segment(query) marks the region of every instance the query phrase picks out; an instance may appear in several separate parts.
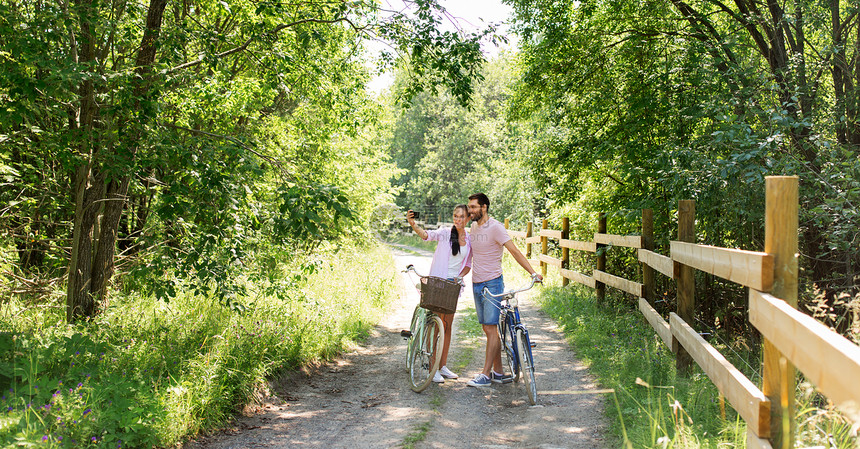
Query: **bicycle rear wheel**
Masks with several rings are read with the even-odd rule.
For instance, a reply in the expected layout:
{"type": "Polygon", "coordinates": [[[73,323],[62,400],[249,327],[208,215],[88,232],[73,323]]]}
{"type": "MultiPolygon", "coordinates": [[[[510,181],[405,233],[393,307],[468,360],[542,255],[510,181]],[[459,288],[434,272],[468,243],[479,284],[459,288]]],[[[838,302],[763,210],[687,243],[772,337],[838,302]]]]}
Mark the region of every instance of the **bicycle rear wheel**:
{"type": "Polygon", "coordinates": [[[537,398],[537,391],[534,374],[534,366],[528,333],[522,329],[517,329],[517,346],[520,366],[530,405],[535,405],[537,398]]]}
{"type": "Polygon", "coordinates": [[[509,314],[502,313],[498,327],[500,338],[503,358],[509,369],[514,382],[518,381],[520,376],[519,369],[519,364],[516,352],[514,330],[509,314]]]}
{"type": "Polygon", "coordinates": [[[426,320],[422,323],[419,319],[419,325],[421,328],[417,334],[413,335],[413,349],[410,370],[410,381],[412,390],[416,392],[422,392],[430,383],[434,374],[438,370],[441,357],[441,348],[444,331],[444,326],[442,320],[438,316],[434,315],[426,320]]]}

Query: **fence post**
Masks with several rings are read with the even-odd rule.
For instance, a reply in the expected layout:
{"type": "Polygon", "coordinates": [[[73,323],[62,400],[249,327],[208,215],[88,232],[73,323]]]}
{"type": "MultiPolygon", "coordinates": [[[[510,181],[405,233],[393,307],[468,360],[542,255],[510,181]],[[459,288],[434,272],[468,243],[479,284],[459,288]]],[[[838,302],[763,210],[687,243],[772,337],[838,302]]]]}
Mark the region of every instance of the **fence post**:
{"type": "MultiPolygon", "coordinates": [[[[651,209],[642,209],[642,248],[649,251],[654,251],[655,247],[653,233],[653,213],[651,209]]],[[[646,300],[649,304],[653,305],[655,300],[655,270],[647,264],[642,263],[643,274],[644,296],[646,300]]]]}
{"type": "MultiPolygon", "coordinates": [[[[596,244],[596,270],[601,271],[605,271],[606,267],[606,257],[605,250],[601,249],[606,245],[600,244],[596,244]]],[[[603,304],[605,297],[605,284],[599,281],[595,281],[595,291],[598,304],[603,304]]],[[[598,221],[597,233],[606,233],[607,225],[606,213],[600,211],[598,221]]]]}
{"type": "MultiPolygon", "coordinates": [[[[533,222],[528,222],[527,225],[526,233],[526,237],[527,239],[531,237],[532,237],[533,222]]],[[[526,255],[527,259],[531,259],[532,255],[532,243],[527,243],[526,246],[526,255]]]]}
{"type": "MultiPolygon", "coordinates": [[[[569,239],[569,217],[563,217],[562,222],[562,239],[569,239]]],[[[562,250],[562,268],[569,269],[569,248],[564,247],[562,250]]],[[[563,276],[562,277],[562,286],[567,286],[569,282],[569,279],[563,276]]]]}
{"type": "MultiPolygon", "coordinates": [[[[765,178],[766,186],[765,236],[765,246],[764,251],[774,257],[774,271],[772,295],[785,301],[793,307],[797,308],[798,284],[798,176],[770,176],[765,178]]],[[[774,449],[786,449],[794,446],[795,384],[795,368],[775,347],[769,340],[763,339],[763,380],[762,391],[771,401],[771,443],[774,449]]]]}
{"type": "MultiPolygon", "coordinates": [[[[548,236],[541,236],[541,254],[546,255],[548,254],[548,236]]],[[[547,264],[541,260],[540,267],[541,265],[541,275],[545,278],[547,274],[547,264]]],[[[548,229],[548,220],[543,218],[542,225],[542,230],[548,229]]]]}
{"type": "MultiPolygon", "coordinates": [[[[689,325],[694,325],[695,305],[695,285],[694,268],[675,262],[674,269],[676,276],[677,309],[676,314],[689,325]]],[[[680,200],[678,210],[678,240],[684,242],[695,243],[695,200],[680,200]]],[[[676,368],[679,374],[685,375],[689,374],[693,362],[691,356],[673,335],[672,342],[672,349],[676,356],[676,368]]]]}

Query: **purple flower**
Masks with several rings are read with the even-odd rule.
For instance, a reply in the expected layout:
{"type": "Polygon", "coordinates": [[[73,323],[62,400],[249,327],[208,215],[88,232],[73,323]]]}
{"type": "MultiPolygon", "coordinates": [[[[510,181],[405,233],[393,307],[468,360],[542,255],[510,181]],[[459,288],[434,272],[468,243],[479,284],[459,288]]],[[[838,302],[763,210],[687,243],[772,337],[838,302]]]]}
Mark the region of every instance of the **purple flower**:
{"type": "Polygon", "coordinates": [[[57,439],[57,441],[62,441],[63,437],[62,436],[58,436],[57,439]]]}
{"type": "Polygon", "coordinates": [[[92,411],[90,408],[89,408],[84,411],[82,416],[86,416],[88,414],[92,411]]]}
{"type": "Polygon", "coordinates": [[[48,435],[45,435],[42,437],[42,441],[46,441],[50,438],[49,437],[48,435]]]}
{"type": "Polygon", "coordinates": [[[92,436],[94,437],[91,437],[91,441],[95,442],[97,441],[97,437],[96,436],[92,436]]]}
{"type": "Polygon", "coordinates": [[[82,386],[82,383],[78,383],[77,386],[79,388],[83,387],[82,386]]]}

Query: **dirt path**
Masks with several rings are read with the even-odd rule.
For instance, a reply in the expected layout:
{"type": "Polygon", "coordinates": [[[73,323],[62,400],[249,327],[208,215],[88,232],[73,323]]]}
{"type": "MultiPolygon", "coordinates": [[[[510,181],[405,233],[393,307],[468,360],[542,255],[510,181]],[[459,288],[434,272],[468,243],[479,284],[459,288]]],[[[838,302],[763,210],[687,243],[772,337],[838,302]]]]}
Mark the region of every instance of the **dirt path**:
{"type": "MultiPolygon", "coordinates": [[[[456,315],[449,366],[456,364],[460,369],[460,379],[432,385],[419,395],[409,389],[405,367],[405,345],[398,331],[407,328],[418,297],[410,281],[404,277],[399,301],[372,333],[365,345],[310,373],[295,373],[272,383],[273,394],[258,408],[239,418],[224,432],[189,443],[187,448],[395,448],[410,442],[417,448],[599,448],[610,447],[603,439],[607,427],[603,413],[605,399],[602,394],[592,392],[596,387],[568,348],[553,322],[525,299],[520,304],[523,319],[537,345],[535,354],[536,376],[539,393],[537,406],[529,406],[521,382],[478,389],[466,386],[466,381],[478,372],[483,363],[483,338],[466,338],[459,328],[463,315],[456,315]]],[[[431,253],[414,249],[404,250],[395,248],[393,252],[399,269],[411,263],[421,272],[428,272],[431,253]]],[[[457,308],[462,309],[473,303],[469,286],[457,308]]]]}

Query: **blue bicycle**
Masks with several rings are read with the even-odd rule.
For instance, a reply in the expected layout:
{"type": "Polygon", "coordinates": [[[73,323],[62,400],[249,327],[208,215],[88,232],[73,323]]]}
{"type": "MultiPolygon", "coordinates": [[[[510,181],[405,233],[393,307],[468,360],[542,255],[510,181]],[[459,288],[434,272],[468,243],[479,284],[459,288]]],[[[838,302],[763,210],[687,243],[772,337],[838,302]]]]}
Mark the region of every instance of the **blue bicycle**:
{"type": "Polygon", "coordinates": [[[517,294],[530,289],[539,281],[533,277],[530,286],[504,292],[497,295],[492,294],[485,286],[483,295],[497,299],[500,304],[500,316],[498,326],[498,330],[501,340],[502,350],[514,381],[524,380],[528,398],[531,405],[535,405],[537,401],[537,389],[534,374],[534,359],[532,349],[537,345],[530,341],[528,330],[522,322],[518,307],[517,294]]]}

